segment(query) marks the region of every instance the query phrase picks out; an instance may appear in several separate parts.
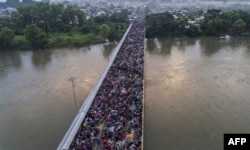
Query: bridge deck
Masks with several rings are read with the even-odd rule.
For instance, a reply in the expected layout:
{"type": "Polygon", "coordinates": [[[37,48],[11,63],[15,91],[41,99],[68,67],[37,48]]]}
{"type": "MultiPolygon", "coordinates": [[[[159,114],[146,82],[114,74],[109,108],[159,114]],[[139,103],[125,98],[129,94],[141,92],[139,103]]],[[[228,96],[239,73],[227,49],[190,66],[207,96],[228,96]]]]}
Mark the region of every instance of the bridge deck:
{"type": "Polygon", "coordinates": [[[106,68],[84,103],[57,149],[59,150],[74,149],[80,149],[84,150],[95,149],[142,149],[143,131],[142,122],[143,124],[143,83],[144,61],[144,14],[138,11],[137,16],[127,30],[118,46],[117,47],[114,54],[106,68]]]}

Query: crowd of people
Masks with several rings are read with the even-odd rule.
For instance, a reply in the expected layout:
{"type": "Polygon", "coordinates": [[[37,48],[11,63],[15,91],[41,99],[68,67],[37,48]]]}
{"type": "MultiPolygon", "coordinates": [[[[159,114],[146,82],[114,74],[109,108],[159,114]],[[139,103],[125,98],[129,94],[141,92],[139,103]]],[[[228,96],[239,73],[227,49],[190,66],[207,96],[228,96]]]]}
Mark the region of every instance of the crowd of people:
{"type": "Polygon", "coordinates": [[[143,83],[144,61],[144,33],[145,35],[144,27],[145,23],[144,18],[145,17],[141,10],[137,10],[137,15],[132,24],[132,26],[125,39],[117,55],[104,80],[88,112],[83,121],[79,130],[71,144],[70,149],[75,150],[90,150],[94,149],[109,150],[142,150],[142,130],[143,96],[143,83]]]}

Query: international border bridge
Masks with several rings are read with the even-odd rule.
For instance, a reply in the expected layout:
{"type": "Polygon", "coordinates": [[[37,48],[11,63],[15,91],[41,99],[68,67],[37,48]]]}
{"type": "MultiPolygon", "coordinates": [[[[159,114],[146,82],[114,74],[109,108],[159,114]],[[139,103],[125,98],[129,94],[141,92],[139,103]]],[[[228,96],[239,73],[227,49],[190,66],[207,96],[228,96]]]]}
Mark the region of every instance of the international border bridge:
{"type": "Polygon", "coordinates": [[[122,150],[131,149],[138,150],[143,149],[143,127],[144,109],[143,105],[144,99],[144,58],[145,18],[144,11],[141,9],[137,9],[135,18],[126,31],[114,52],[109,62],[96,83],[90,92],[65,135],[58,147],[57,150],[122,150]]]}

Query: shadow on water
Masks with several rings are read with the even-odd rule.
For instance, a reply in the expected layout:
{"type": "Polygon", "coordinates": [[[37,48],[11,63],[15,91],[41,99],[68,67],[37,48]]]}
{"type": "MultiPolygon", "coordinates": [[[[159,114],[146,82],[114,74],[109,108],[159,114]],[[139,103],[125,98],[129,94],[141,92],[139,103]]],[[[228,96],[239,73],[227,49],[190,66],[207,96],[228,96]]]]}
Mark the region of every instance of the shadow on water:
{"type": "Polygon", "coordinates": [[[185,51],[188,46],[192,46],[195,45],[196,41],[196,39],[192,38],[188,38],[182,37],[184,38],[175,38],[175,41],[174,42],[178,49],[178,50],[185,51]]]}
{"type": "Polygon", "coordinates": [[[248,49],[249,47],[249,42],[248,38],[242,37],[234,37],[230,42],[226,42],[226,44],[232,48],[232,50],[238,50],[240,46],[241,47],[244,47],[248,49]]]}
{"type": "Polygon", "coordinates": [[[90,51],[91,49],[91,47],[89,46],[83,47],[83,50],[86,51],[90,51]]]}
{"type": "Polygon", "coordinates": [[[52,50],[36,50],[32,52],[32,62],[33,66],[34,66],[39,69],[43,69],[51,62],[52,50]]]}
{"type": "Polygon", "coordinates": [[[178,50],[185,51],[186,47],[195,45],[196,39],[191,38],[179,37],[171,37],[169,38],[161,38],[147,39],[146,43],[147,49],[148,52],[152,54],[168,55],[171,54],[171,51],[175,45],[178,49],[178,50]]]}
{"type": "Polygon", "coordinates": [[[21,57],[19,52],[15,51],[9,51],[7,52],[0,52],[0,77],[5,75],[4,74],[6,73],[7,69],[15,68],[16,69],[20,69],[22,66],[22,62],[21,57]]]}
{"type": "Polygon", "coordinates": [[[218,38],[203,37],[205,38],[200,38],[200,44],[202,53],[206,56],[210,56],[218,52],[222,47],[222,45],[226,44],[226,43],[218,38]]]}
{"type": "Polygon", "coordinates": [[[198,44],[200,45],[202,54],[205,56],[211,56],[219,51],[224,48],[224,49],[233,50],[237,50],[241,47],[245,47],[247,52],[250,52],[250,50],[249,43],[247,38],[243,38],[231,37],[232,38],[228,40],[224,39],[221,39],[217,37],[206,37],[194,38],[176,37],[172,37],[170,38],[162,38],[146,39],[146,51],[150,53],[150,54],[163,55],[170,55],[172,50],[176,48],[180,51],[185,51],[188,47],[192,47],[198,44]]]}
{"type": "Polygon", "coordinates": [[[154,40],[155,39],[147,39],[146,42],[146,49],[150,54],[151,52],[151,54],[155,51],[156,47],[154,40]]]}
{"type": "Polygon", "coordinates": [[[173,45],[174,45],[174,39],[172,38],[155,38],[153,39],[147,39],[146,42],[146,50],[150,53],[152,54],[167,55],[171,54],[171,50],[173,45]]]}
{"type": "Polygon", "coordinates": [[[250,44],[245,47],[247,48],[246,52],[250,53],[250,44]]]}
{"type": "Polygon", "coordinates": [[[203,54],[207,56],[210,56],[218,52],[220,49],[225,48],[232,50],[238,50],[240,46],[241,47],[247,46],[249,45],[245,38],[236,37],[232,37],[229,39],[222,39],[214,37],[203,37],[205,38],[200,38],[200,43],[203,54]]]}
{"type": "Polygon", "coordinates": [[[108,42],[110,43],[105,43],[104,46],[103,55],[105,58],[109,58],[112,52],[117,45],[117,43],[113,42],[108,42]]]}

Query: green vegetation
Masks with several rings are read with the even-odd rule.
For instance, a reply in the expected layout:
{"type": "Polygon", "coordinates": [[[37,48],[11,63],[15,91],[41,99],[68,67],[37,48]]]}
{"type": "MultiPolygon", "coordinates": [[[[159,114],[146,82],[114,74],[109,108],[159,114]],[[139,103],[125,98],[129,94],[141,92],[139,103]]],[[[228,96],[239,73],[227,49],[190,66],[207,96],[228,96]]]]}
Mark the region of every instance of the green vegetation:
{"type": "Polygon", "coordinates": [[[12,13],[11,17],[0,17],[0,50],[17,49],[39,49],[61,47],[70,47],[83,46],[97,43],[105,41],[105,39],[113,40],[117,40],[122,36],[126,29],[128,25],[128,15],[130,14],[128,11],[124,10],[115,13],[102,15],[95,17],[93,17],[87,20],[84,12],[71,6],[63,7],[63,5],[59,4],[37,3],[39,4],[17,8],[17,12],[12,13]]]}
{"type": "Polygon", "coordinates": [[[165,36],[177,35],[198,36],[202,35],[213,36],[223,35],[227,34],[235,36],[241,36],[242,34],[249,35],[250,27],[250,13],[245,11],[241,10],[226,12],[222,12],[216,9],[211,9],[204,14],[204,18],[201,18],[201,15],[193,14],[188,15],[180,14],[172,14],[168,12],[157,14],[151,14],[146,17],[147,22],[146,29],[146,37],[149,38],[165,36]]]}
{"type": "Polygon", "coordinates": [[[237,35],[241,35],[244,31],[246,27],[246,23],[241,19],[237,19],[239,20],[236,20],[232,27],[233,32],[237,35]]]}
{"type": "Polygon", "coordinates": [[[9,47],[10,46],[12,42],[15,37],[15,35],[13,31],[13,30],[10,29],[6,27],[4,27],[1,32],[0,35],[0,42],[1,46],[5,48],[5,47],[9,47]]]}
{"type": "Polygon", "coordinates": [[[28,25],[26,28],[25,32],[25,36],[29,43],[30,43],[31,47],[35,49],[38,48],[46,48],[48,43],[48,41],[46,35],[41,29],[36,26],[37,25],[31,24],[33,25],[28,25]]]}
{"type": "Polygon", "coordinates": [[[100,35],[105,38],[106,38],[110,35],[111,31],[110,27],[108,25],[104,24],[100,25],[102,26],[99,26],[100,35]]]}
{"type": "Polygon", "coordinates": [[[153,14],[146,17],[147,24],[146,29],[146,35],[147,37],[162,36],[169,35],[173,35],[177,27],[177,23],[174,18],[173,15],[167,12],[159,14],[153,14]]]}

